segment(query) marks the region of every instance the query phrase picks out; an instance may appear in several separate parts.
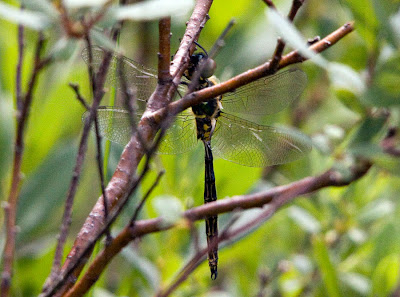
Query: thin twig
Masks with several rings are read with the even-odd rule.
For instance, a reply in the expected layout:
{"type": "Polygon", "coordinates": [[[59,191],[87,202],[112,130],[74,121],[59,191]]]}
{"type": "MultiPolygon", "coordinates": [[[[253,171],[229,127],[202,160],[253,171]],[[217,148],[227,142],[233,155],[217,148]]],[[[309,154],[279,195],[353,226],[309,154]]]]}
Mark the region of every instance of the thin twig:
{"type": "MultiPolygon", "coordinates": [[[[96,140],[96,157],[101,188],[102,195],[103,199],[104,215],[104,221],[106,221],[109,213],[109,209],[107,195],[105,189],[104,179],[104,175],[102,159],[102,151],[101,147],[102,137],[100,133],[98,120],[97,107],[94,114],[94,124],[96,140]]],[[[92,43],[89,35],[86,35],[85,38],[88,50],[89,59],[88,68],[89,75],[91,79],[92,93],[94,94],[98,91],[98,87],[102,88],[103,84],[97,85],[97,80],[95,74],[94,75],[93,62],[92,43]]],[[[111,241],[111,234],[108,228],[106,231],[106,245],[111,241]]],[[[108,72],[108,66],[106,70],[108,72]]]]}
{"type": "Polygon", "coordinates": [[[236,23],[236,19],[232,18],[226,27],[217,39],[216,41],[208,53],[209,58],[214,58],[222,47],[225,45],[225,41],[224,40],[229,32],[236,23]]]}
{"type": "Polygon", "coordinates": [[[80,102],[87,112],[90,108],[90,107],[86,102],[86,101],[81,94],[79,88],[79,84],[69,83],[69,85],[74,91],[76,95],[76,99],[80,102]]]}
{"type": "MultiPolygon", "coordinates": [[[[74,261],[70,263],[65,270],[60,272],[60,277],[53,282],[51,287],[51,289],[49,285],[46,290],[42,292],[41,297],[48,297],[53,296],[57,292],[58,294],[62,293],[63,294],[70,288],[75,284],[76,279],[70,276],[79,270],[79,274],[82,269],[83,269],[83,265],[88,259],[93,248],[96,243],[110,227],[115,220],[127,204],[129,196],[136,190],[149,168],[147,162],[144,167],[142,173],[133,184],[128,194],[119,201],[120,203],[114,206],[111,213],[108,217],[108,221],[104,224],[95,236],[94,236],[79,250],[79,254],[75,256],[74,261]],[[69,279],[69,283],[65,284],[65,280],[69,279]]],[[[109,243],[106,248],[112,245],[115,239],[109,243]]],[[[92,220],[95,217],[91,216],[92,220]]]]}
{"type": "MultiPolygon", "coordinates": [[[[278,40],[273,56],[270,63],[270,71],[271,73],[275,73],[278,69],[279,63],[282,57],[282,54],[286,44],[285,43],[281,37],[279,37],[278,40]]],[[[293,22],[294,19],[298,11],[304,2],[304,0],[293,0],[291,8],[289,13],[288,16],[289,21],[293,22]]],[[[276,11],[276,8],[271,1],[268,1],[264,0],[271,9],[275,9],[276,11]]]]}
{"type": "Polygon", "coordinates": [[[21,77],[24,42],[23,33],[23,29],[20,25],[18,35],[19,59],[16,69],[17,73],[16,80],[16,98],[18,111],[17,114],[17,122],[16,137],[14,147],[13,167],[12,172],[10,191],[8,198],[7,203],[4,207],[5,213],[6,239],[3,254],[3,271],[1,277],[1,281],[0,290],[1,296],[9,296],[13,270],[13,265],[15,252],[16,216],[19,193],[19,189],[21,181],[21,167],[24,148],[24,135],[26,124],[28,120],[33,97],[33,93],[37,83],[40,71],[50,63],[50,58],[47,63],[42,63],[41,55],[44,45],[44,35],[40,31],[35,52],[33,70],[28,83],[27,92],[22,96],[21,77]]]}
{"type": "Polygon", "coordinates": [[[140,212],[144,205],[146,201],[157,185],[158,185],[161,178],[165,173],[165,171],[164,170],[159,172],[156,179],[153,183],[152,185],[143,197],[142,199],[136,208],[134,213],[131,219],[130,220],[130,224],[131,228],[133,228],[136,221],[140,212]]]}
{"type": "MultiPolygon", "coordinates": [[[[97,112],[95,115],[94,122],[96,141],[96,158],[98,170],[100,181],[102,195],[103,199],[104,213],[104,221],[106,221],[108,217],[109,213],[109,209],[107,195],[105,189],[104,177],[102,157],[102,152],[101,145],[102,137],[100,133],[97,112]]],[[[112,239],[109,228],[106,231],[106,244],[110,244],[109,243],[112,239]]]]}
{"type": "MultiPolygon", "coordinates": [[[[45,292],[50,289],[54,282],[58,282],[58,277],[60,274],[60,268],[63,251],[71,222],[72,209],[75,196],[79,182],[81,172],[86,153],[89,132],[91,124],[94,120],[95,114],[104,93],[102,87],[104,84],[111,58],[111,54],[108,53],[102,62],[93,83],[96,87],[94,94],[93,104],[89,110],[89,114],[84,123],[84,127],[79,146],[74,169],[66,199],[63,217],[61,226],[51,273],[49,277],[46,281],[41,292],[45,292]]],[[[104,210],[104,205],[101,209],[104,210]]]]}
{"type": "MultiPolygon", "coordinates": [[[[121,246],[120,244],[116,245],[115,242],[119,239],[115,238],[112,242],[104,248],[104,250],[99,253],[89,267],[85,274],[80,280],[80,281],[73,286],[63,297],[83,296],[97,280],[101,273],[114,256],[118,254],[121,250],[115,250],[116,247],[121,246]]],[[[164,172],[160,172],[152,185],[146,193],[142,199],[140,204],[136,209],[135,213],[127,227],[132,228],[139,212],[144,203],[158,184],[164,172]]]]}

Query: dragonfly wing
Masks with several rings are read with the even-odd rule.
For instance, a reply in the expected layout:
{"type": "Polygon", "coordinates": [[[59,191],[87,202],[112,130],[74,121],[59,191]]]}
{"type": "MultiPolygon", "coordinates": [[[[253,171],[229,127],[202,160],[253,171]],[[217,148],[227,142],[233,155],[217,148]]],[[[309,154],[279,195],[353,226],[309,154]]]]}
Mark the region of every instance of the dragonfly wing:
{"type": "MultiPolygon", "coordinates": [[[[159,153],[164,154],[176,154],[188,151],[194,148],[197,144],[195,125],[195,121],[193,115],[188,112],[177,116],[171,127],[167,130],[163,140],[160,143],[159,153]]],[[[97,110],[100,134],[108,140],[124,145],[128,143],[132,135],[131,124],[128,111],[122,108],[110,107],[102,107],[97,110]]],[[[135,123],[138,123],[141,115],[137,115],[135,119],[135,123]]],[[[88,111],[83,116],[84,119],[87,115],[88,111]]]]}
{"type": "Polygon", "coordinates": [[[173,123],[166,132],[165,136],[160,145],[159,149],[159,153],[164,154],[178,154],[186,152],[192,150],[198,143],[196,130],[195,119],[193,115],[190,111],[186,110],[180,114],[176,116],[176,117],[173,123]]]}
{"type": "Polygon", "coordinates": [[[305,73],[298,69],[290,69],[265,78],[262,78],[226,94],[222,98],[222,104],[224,109],[229,112],[246,114],[260,116],[277,113],[285,108],[293,101],[300,96],[305,88],[307,81],[307,77],[305,73]]]}
{"type": "MultiPolygon", "coordinates": [[[[154,90],[157,84],[157,73],[154,69],[148,68],[137,62],[128,58],[114,54],[108,71],[107,80],[107,84],[115,86],[120,90],[121,86],[118,82],[118,73],[117,71],[118,59],[121,59],[122,72],[124,75],[127,85],[135,87],[136,95],[139,100],[146,101],[150,96],[154,90]]],[[[105,52],[101,47],[93,46],[92,49],[92,57],[93,59],[92,64],[95,70],[97,70],[102,62],[105,52]]],[[[89,65],[89,52],[87,47],[82,52],[82,59],[89,65]]]]}
{"type": "MultiPolygon", "coordinates": [[[[131,138],[132,132],[131,126],[131,122],[129,118],[129,112],[122,108],[113,107],[109,107],[101,106],[97,111],[99,127],[99,131],[102,136],[111,141],[123,145],[127,144],[131,138]]],[[[136,115],[135,122],[136,125],[140,119],[140,115],[136,115]]],[[[84,118],[88,113],[87,111],[84,115],[84,118]]]]}
{"type": "Polygon", "coordinates": [[[212,139],[213,151],[218,156],[226,160],[243,165],[253,167],[261,167],[285,163],[293,161],[301,157],[311,150],[311,140],[307,136],[295,131],[281,128],[259,125],[225,113],[218,118],[218,125],[212,139]]]}

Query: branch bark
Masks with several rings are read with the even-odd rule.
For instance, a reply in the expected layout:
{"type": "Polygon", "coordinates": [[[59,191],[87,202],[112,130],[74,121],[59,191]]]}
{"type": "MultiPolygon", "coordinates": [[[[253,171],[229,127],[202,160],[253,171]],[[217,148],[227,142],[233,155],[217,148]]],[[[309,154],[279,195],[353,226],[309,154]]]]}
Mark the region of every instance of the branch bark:
{"type": "Polygon", "coordinates": [[[11,282],[13,271],[13,266],[15,250],[16,220],[17,207],[19,196],[19,192],[21,181],[21,168],[24,149],[24,140],[26,124],[28,120],[34,92],[40,72],[50,63],[51,58],[43,59],[41,56],[45,41],[44,35],[40,31],[39,34],[34,57],[33,69],[28,84],[26,93],[22,94],[21,80],[22,74],[22,63],[24,56],[24,38],[23,34],[24,28],[19,25],[18,34],[19,60],[17,64],[16,75],[16,99],[18,111],[17,112],[17,126],[14,147],[13,165],[10,190],[7,203],[4,207],[5,213],[6,239],[3,254],[3,271],[1,277],[1,284],[0,288],[1,296],[8,296],[10,291],[11,282]]]}
{"type": "MultiPolygon", "coordinates": [[[[279,186],[264,192],[233,197],[208,203],[185,211],[182,216],[185,219],[191,221],[186,225],[190,226],[190,222],[204,219],[205,217],[240,210],[244,210],[258,207],[271,206],[264,212],[245,225],[236,229],[224,231],[219,240],[221,242],[226,241],[230,241],[242,235],[272,216],[277,210],[291,202],[295,198],[315,191],[326,187],[335,186],[339,187],[347,185],[357,180],[367,173],[371,166],[370,162],[364,160],[360,160],[353,168],[350,168],[350,175],[343,176],[340,172],[332,168],[317,176],[309,177],[303,179],[284,186],[279,186]]],[[[143,220],[135,222],[134,226],[128,224],[103,251],[99,253],[86,272],[75,286],[70,290],[66,296],[70,297],[75,296],[82,296],[98,278],[112,258],[134,239],[152,233],[167,230],[173,228],[175,224],[167,225],[162,218],[143,220]]],[[[207,252],[207,248],[197,252],[188,270],[192,271],[198,266],[205,257],[207,252]]],[[[156,295],[158,296],[168,296],[177,286],[172,284],[171,288],[167,288],[156,295]]],[[[184,276],[181,281],[186,279],[184,276]]]]}
{"type": "MultiPolygon", "coordinates": [[[[138,131],[125,148],[121,156],[120,161],[106,189],[106,193],[110,210],[114,207],[119,200],[124,199],[137,178],[135,173],[137,166],[145,152],[142,144],[137,138],[138,133],[143,141],[150,143],[154,137],[158,129],[158,125],[147,117],[144,117],[139,124],[138,131]]],[[[179,82],[184,70],[185,61],[185,57],[189,55],[190,47],[199,35],[212,3],[210,0],[199,0],[197,2],[178,51],[171,66],[170,72],[174,79],[174,83],[179,82]]],[[[104,219],[102,196],[100,197],[85,222],[77,236],[73,246],[59,274],[64,275],[82,255],[81,251],[86,250],[86,246],[96,238],[103,225],[104,219]]],[[[177,88],[171,84],[159,84],[153,94],[149,99],[146,113],[150,113],[163,107],[167,104],[177,88]]],[[[67,284],[59,291],[64,292],[74,284],[84,266],[79,265],[68,280],[59,280],[53,283],[44,290],[42,296],[47,296],[55,287],[59,286],[61,282],[67,281],[67,284]]],[[[166,63],[162,63],[160,67],[164,68],[166,63]]],[[[90,253],[84,256],[89,257],[90,253]]],[[[169,32],[167,37],[169,40],[169,32]]]]}
{"type": "MultiPolygon", "coordinates": [[[[212,2],[205,0],[198,0],[179,49],[176,54],[170,68],[170,74],[173,79],[173,83],[159,83],[156,90],[150,98],[148,103],[148,107],[138,127],[138,131],[124,149],[119,163],[115,172],[106,189],[110,210],[114,207],[119,200],[124,199],[132,185],[137,179],[135,172],[138,164],[145,152],[141,143],[137,138],[137,134],[146,143],[150,143],[154,137],[159,126],[168,114],[176,114],[193,105],[237,88],[264,76],[270,71],[270,61],[264,64],[239,75],[225,82],[209,88],[204,89],[186,96],[182,99],[172,103],[165,107],[180,81],[189,53],[194,50],[193,43],[197,38],[207,18],[207,14],[212,2]]],[[[87,219],[78,235],[61,271],[61,275],[70,269],[82,255],[82,251],[86,250],[87,245],[99,236],[104,219],[102,198],[100,197],[87,219]]],[[[328,48],[353,30],[353,25],[349,23],[310,47],[318,53],[328,48]]],[[[143,222],[136,222],[130,237],[140,236],[149,232],[159,231],[160,218],[143,222]]],[[[304,58],[295,51],[281,58],[278,69],[285,67],[292,64],[304,61],[304,58]]],[[[78,277],[83,267],[80,265],[69,279],[69,283],[62,291],[72,286],[74,282],[78,277]]],[[[123,237],[115,239],[107,249],[115,249],[115,244],[122,246],[131,240],[123,237]]],[[[200,219],[198,212],[202,211],[201,207],[198,211],[184,213],[188,219],[193,220],[200,219]]],[[[216,209],[204,210],[207,215],[211,212],[219,213],[221,205],[217,203],[216,209]]],[[[165,62],[161,58],[159,70],[165,67],[165,62]]],[[[161,78],[165,72],[161,71],[161,78]]],[[[240,202],[237,207],[242,207],[240,202]]],[[[232,205],[236,202],[232,202],[228,205],[232,205]]],[[[237,201],[234,197],[232,201],[237,201]]],[[[88,257],[90,253],[84,256],[88,257]]]]}

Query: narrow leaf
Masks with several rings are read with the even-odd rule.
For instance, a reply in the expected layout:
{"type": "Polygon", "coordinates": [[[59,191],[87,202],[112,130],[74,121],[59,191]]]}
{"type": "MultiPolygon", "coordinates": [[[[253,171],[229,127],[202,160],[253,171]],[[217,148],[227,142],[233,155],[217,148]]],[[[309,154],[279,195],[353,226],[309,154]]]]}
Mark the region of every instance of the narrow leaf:
{"type": "Polygon", "coordinates": [[[349,90],[355,94],[359,94],[363,92],[365,88],[365,85],[358,74],[348,66],[342,64],[329,62],[320,55],[309,49],[309,48],[305,39],[292,23],[288,19],[283,17],[274,9],[268,9],[267,14],[271,21],[271,22],[279,36],[285,40],[285,42],[295,49],[303,56],[322,68],[326,69],[329,72],[331,80],[335,88],[349,90]]]}
{"type": "Polygon", "coordinates": [[[340,63],[329,62],[327,69],[329,73],[331,82],[336,89],[343,89],[348,90],[355,94],[361,94],[365,89],[365,83],[361,80],[360,75],[348,66],[340,63]]]}
{"type": "Polygon", "coordinates": [[[327,68],[328,62],[323,57],[318,55],[313,51],[308,48],[307,43],[303,37],[300,33],[295,27],[288,19],[283,17],[274,9],[267,9],[267,16],[270,18],[271,22],[279,36],[284,39],[286,43],[290,45],[294,49],[299,51],[301,55],[311,60],[316,64],[323,68],[327,68]]]}
{"type": "Polygon", "coordinates": [[[108,0],[63,0],[64,4],[69,8],[73,8],[92,7],[99,7],[105,4],[108,0]]]}
{"type": "Polygon", "coordinates": [[[313,245],[314,255],[318,265],[320,273],[321,273],[324,284],[325,284],[326,292],[325,296],[333,297],[337,297],[341,296],[340,291],[337,273],[334,265],[331,261],[329,254],[328,248],[322,236],[316,236],[313,240],[313,245]]]}
{"type": "Polygon", "coordinates": [[[25,26],[38,31],[42,30],[49,26],[50,20],[45,15],[41,13],[24,10],[19,9],[4,3],[0,3],[0,17],[12,22],[18,24],[25,26]]]}
{"type": "Polygon", "coordinates": [[[150,1],[141,2],[136,4],[126,5],[121,7],[116,10],[116,18],[119,20],[127,20],[127,19],[139,21],[148,20],[158,19],[169,16],[184,15],[190,10],[191,10],[194,4],[194,0],[148,0],[150,1]]]}
{"type": "Polygon", "coordinates": [[[294,206],[292,206],[288,209],[289,215],[297,224],[298,225],[307,232],[312,233],[312,234],[320,232],[321,228],[321,226],[318,220],[314,217],[307,211],[304,209],[300,207],[294,206]]]}
{"type": "Polygon", "coordinates": [[[48,1],[44,0],[22,0],[21,2],[25,7],[26,8],[32,11],[42,13],[49,17],[49,18],[54,20],[58,20],[59,14],[58,10],[55,7],[55,6],[48,1]]]}
{"type": "Polygon", "coordinates": [[[165,224],[169,225],[174,223],[178,221],[181,217],[183,212],[183,206],[180,200],[176,197],[167,195],[163,195],[158,197],[152,201],[153,206],[158,214],[158,215],[162,217],[165,224]]]}

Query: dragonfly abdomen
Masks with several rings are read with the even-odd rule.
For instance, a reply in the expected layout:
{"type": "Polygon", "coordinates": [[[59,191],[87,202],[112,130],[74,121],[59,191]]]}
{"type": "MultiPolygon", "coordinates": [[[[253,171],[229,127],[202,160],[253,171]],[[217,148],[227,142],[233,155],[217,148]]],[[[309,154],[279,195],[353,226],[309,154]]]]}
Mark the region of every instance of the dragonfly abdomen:
{"type": "MultiPolygon", "coordinates": [[[[206,230],[208,253],[208,260],[211,273],[211,278],[215,280],[217,276],[218,254],[218,216],[210,216],[206,218],[206,230]]],[[[217,196],[215,182],[215,176],[213,166],[213,158],[210,141],[204,141],[205,153],[205,176],[204,199],[204,203],[212,202],[217,200],[217,196]]]]}

